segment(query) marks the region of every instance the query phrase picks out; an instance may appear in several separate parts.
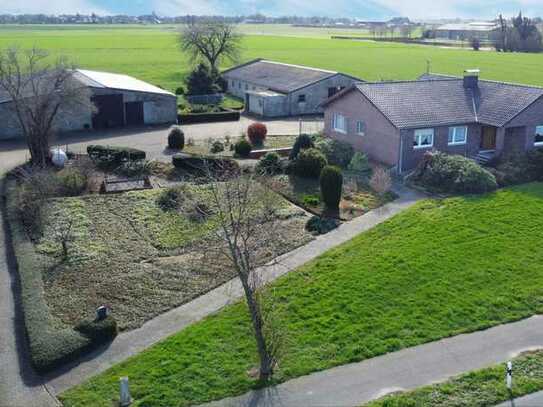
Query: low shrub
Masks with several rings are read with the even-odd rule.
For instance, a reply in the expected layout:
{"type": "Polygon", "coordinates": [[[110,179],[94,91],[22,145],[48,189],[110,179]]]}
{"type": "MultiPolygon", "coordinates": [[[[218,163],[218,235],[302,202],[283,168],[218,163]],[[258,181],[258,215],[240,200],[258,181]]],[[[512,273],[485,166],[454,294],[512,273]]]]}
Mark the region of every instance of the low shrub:
{"type": "Polygon", "coordinates": [[[297,158],[301,150],[307,149],[314,148],[315,146],[313,139],[309,135],[305,134],[300,134],[296,139],[289,157],[289,159],[293,160],[297,158]]]}
{"type": "Polygon", "coordinates": [[[327,165],[327,161],[325,157],[321,151],[314,148],[305,149],[300,152],[294,164],[294,173],[300,177],[311,178],[318,178],[323,168],[327,165]]]}
{"type": "Polygon", "coordinates": [[[301,197],[302,201],[305,206],[314,207],[316,207],[320,205],[321,201],[320,197],[317,195],[310,194],[308,195],[304,195],[301,197]]]}
{"type": "Polygon", "coordinates": [[[320,177],[320,186],[322,198],[327,209],[333,210],[337,210],[341,201],[343,182],[343,177],[340,169],[335,166],[325,166],[321,172],[320,177]]]}
{"type": "Polygon", "coordinates": [[[451,193],[485,193],[496,189],[498,185],[494,176],[487,170],[482,168],[472,160],[458,155],[450,155],[439,152],[430,152],[425,154],[412,176],[413,180],[430,189],[438,192],[451,193]]]}
{"type": "Polygon", "coordinates": [[[74,330],[80,333],[93,341],[93,343],[97,345],[110,342],[118,335],[118,329],[116,321],[112,316],[108,316],[102,320],[86,320],[82,321],[74,327],[74,330]]]}
{"type": "Polygon", "coordinates": [[[371,171],[371,168],[369,164],[369,160],[366,154],[361,152],[356,152],[352,158],[350,163],[348,167],[349,170],[352,171],[360,173],[366,173],[371,171]]]}
{"type": "Polygon", "coordinates": [[[185,145],[185,138],[184,133],[181,128],[176,126],[171,129],[168,136],[168,146],[170,149],[179,150],[183,150],[183,149],[185,145]]]}
{"type": "Polygon", "coordinates": [[[87,148],[87,153],[91,159],[106,162],[117,164],[128,161],[132,161],[145,160],[146,156],[145,151],[133,148],[127,147],[104,146],[100,145],[89,145],[87,148]]]}
{"type": "Polygon", "coordinates": [[[219,140],[216,140],[211,144],[210,151],[213,154],[217,154],[221,152],[224,152],[225,148],[225,146],[223,142],[219,140]]]}
{"type": "Polygon", "coordinates": [[[392,180],[389,171],[379,166],[373,173],[369,183],[370,186],[378,195],[383,196],[391,191],[392,185],[392,180]]]}
{"type": "Polygon", "coordinates": [[[329,164],[335,166],[342,168],[347,168],[351,162],[352,159],[355,153],[353,147],[348,143],[333,139],[324,139],[317,144],[317,148],[323,152],[327,159],[329,164]]]}
{"type": "Polygon", "coordinates": [[[268,152],[265,156],[261,158],[256,168],[259,173],[265,175],[273,175],[282,172],[281,160],[280,156],[275,152],[268,152]]]}
{"type": "Polygon", "coordinates": [[[340,221],[336,219],[330,218],[326,218],[315,216],[308,220],[306,227],[307,231],[316,235],[322,235],[328,233],[340,226],[340,221]]]}
{"type": "Polygon", "coordinates": [[[157,204],[162,210],[167,211],[177,210],[180,209],[184,200],[185,192],[181,187],[174,187],[165,189],[158,195],[156,202],[157,204]]]}
{"type": "Polygon", "coordinates": [[[246,158],[248,158],[252,150],[252,146],[251,145],[246,139],[242,138],[236,143],[234,147],[235,155],[239,157],[246,158]]]}
{"type": "Polygon", "coordinates": [[[87,187],[88,181],[87,175],[78,169],[74,168],[66,168],[57,174],[62,191],[62,195],[69,196],[77,196],[81,194],[85,191],[87,187]]]}
{"type": "Polygon", "coordinates": [[[213,176],[230,175],[239,173],[239,166],[236,161],[228,158],[209,156],[201,156],[182,154],[177,154],[172,157],[172,163],[175,168],[184,170],[196,176],[213,176]]]}
{"type": "Polygon", "coordinates": [[[185,90],[183,87],[177,87],[175,90],[175,94],[179,96],[184,95],[186,91],[185,90]]]}
{"type": "Polygon", "coordinates": [[[514,154],[497,158],[488,163],[488,170],[494,175],[499,186],[507,186],[543,180],[543,150],[539,149],[535,149],[523,154],[514,154]]]}
{"type": "Polygon", "coordinates": [[[267,135],[268,130],[266,126],[262,123],[253,123],[248,127],[247,131],[247,135],[251,144],[255,146],[259,147],[263,145],[267,135]]]}

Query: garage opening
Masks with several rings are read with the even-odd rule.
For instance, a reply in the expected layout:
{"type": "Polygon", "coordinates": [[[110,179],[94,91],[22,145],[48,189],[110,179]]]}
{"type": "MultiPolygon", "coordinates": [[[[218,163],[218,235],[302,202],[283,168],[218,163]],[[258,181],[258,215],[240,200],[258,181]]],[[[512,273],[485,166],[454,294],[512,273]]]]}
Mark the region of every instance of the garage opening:
{"type": "Polygon", "coordinates": [[[126,118],[126,124],[129,126],[136,126],[144,124],[144,106],[143,102],[129,102],[125,104],[126,118]]]}
{"type": "Polygon", "coordinates": [[[92,100],[98,111],[93,115],[92,122],[94,129],[105,129],[118,127],[122,127],[124,124],[124,113],[123,94],[116,94],[112,95],[102,95],[94,96],[92,100]]]}

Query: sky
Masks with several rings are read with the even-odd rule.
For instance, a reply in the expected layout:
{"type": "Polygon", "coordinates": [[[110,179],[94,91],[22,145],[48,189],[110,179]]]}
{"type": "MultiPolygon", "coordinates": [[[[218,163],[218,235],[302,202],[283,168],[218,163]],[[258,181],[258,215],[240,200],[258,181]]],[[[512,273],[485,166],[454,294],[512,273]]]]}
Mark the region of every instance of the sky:
{"type": "Polygon", "coordinates": [[[154,11],[159,15],[247,15],[257,13],[273,16],[290,15],[344,17],[379,20],[397,16],[406,16],[413,19],[436,18],[464,18],[487,19],[493,18],[499,14],[512,15],[521,10],[526,14],[532,16],[543,16],[543,0],[364,0],[282,0],[24,0],[17,2],[10,0],[0,0],[0,13],[38,13],[51,14],[68,13],[127,14],[132,15],[149,14],[154,11]]]}

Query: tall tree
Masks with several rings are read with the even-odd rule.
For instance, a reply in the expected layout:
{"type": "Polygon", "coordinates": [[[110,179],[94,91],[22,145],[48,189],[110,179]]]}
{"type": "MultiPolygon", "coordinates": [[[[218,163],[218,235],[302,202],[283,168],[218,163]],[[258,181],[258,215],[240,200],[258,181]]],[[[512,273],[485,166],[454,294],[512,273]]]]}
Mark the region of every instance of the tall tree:
{"type": "Polygon", "coordinates": [[[242,36],[238,33],[233,25],[221,22],[208,21],[187,25],[181,32],[179,39],[181,49],[189,54],[193,60],[205,60],[213,70],[218,72],[219,64],[222,60],[227,60],[235,62],[239,57],[241,46],[241,42],[242,36]]]}
{"type": "Polygon", "coordinates": [[[76,73],[73,66],[69,65],[66,59],[61,58],[51,65],[46,51],[35,48],[25,51],[12,47],[0,53],[0,90],[17,120],[28,147],[32,164],[42,167],[48,166],[51,140],[60,121],[63,117],[68,118],[82,109],[88,109],[92,112],[94,107],[91,101],[91,92],[73,77],[76,73]]]}

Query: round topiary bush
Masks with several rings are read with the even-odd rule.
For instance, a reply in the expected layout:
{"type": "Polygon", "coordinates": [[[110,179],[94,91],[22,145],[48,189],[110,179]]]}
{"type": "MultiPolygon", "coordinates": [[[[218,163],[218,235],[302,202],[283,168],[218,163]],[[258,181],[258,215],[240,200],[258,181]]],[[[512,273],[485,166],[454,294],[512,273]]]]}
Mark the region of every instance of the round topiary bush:
{"type": "Polygon", "coordinates": [[[292,160],[296,159],[301,150],[307,149],[314,148],[314,142],[310,135],[304,134],[302,134],[296,138],[294,145],[289,158],[292,160]]]}
{"type": "Polygon", "coordinates": [[[267,135],[267,126],[262,123],[253,123],[248,127],[247,131],[247,135],[250,142],[253,146],[261,146],[263,145],[267,135]]]}
{"type": "Polygon", "coordinates": [[[314,216],[307,222],[306,227],[307,231],[316,235],[320,235],[328,233],[333,230],[337,228],[341,223],[336,219],[330,218],[323,218],[316,216],[314,216]]]}
{"type": "Polygon", "coordinates": [[[331,139],[326,139],[318,143],[317,148],[323,152],[327,159],[330,165],[338,166],[342,168],[347,168],[351,162],[352,159],[355,153],[353,148],[351,144],[337,140],[331,139]]]}
{"type": "Polygon", "coordinates": [[[313,148],[303,150],[299,153],[294,165],[294,174],[301,177],[310,178],[318,178],[320,175],[322,170],[327,164],[326,158],[321,151],[313,148]]]}
{"type": "Polygon", "coordinates": [[[224,143],[218,139],[211,144],[210,151],[213,154],[217,154],[224,151],[225,149],[224,143]]]}
{"type": "Polygon", "coordinates": [[[320,177],[320,185],[322,198],[327,209],[333,210],[337,210],[341,201],[343,182],[343,177],[340,169],[335,166],[327,166],[322,169],[320,177]]]}
{"type": "Polygon", "coordinates": [[[183,150],[185,143],[185,138],[184,133],[181,129],[180,127],[173,127],[170,131],[169,135],[168,136],[168,147],[171,149],[179,150],[183,150]]]}
{"type": "Polygon", "coordinates": [[[177,89],[176,87],[175,94],[179,96],[181,95],[184,95],[185,93],[185,89],[182,87],[178,87],[177,89]]]}
{"type": "Polygon", "coordinates": [[[270,152],[263,156],[257,165],[257,170],[260,174],[267,175],[273,175],[281,172],[281,160],[279,155],[275,152],[270,152]]]}
{"type": "Polygon", "coordinates": [[[356,152],[351,160],[351,161],[348,167],[349,170],[352,171],[360,173],[366,173],[371,171],[371,169],[369,164],[369,160],[366,154],[361,152],[356,152]]]}
{"type": "Polygon", "coordinates": [[[252,146],[251,145],[246,139],[242,138],[236,143],[234,147],[235,155],[239,157],[245,158],[249,157],[250,154],[252,150],[252,146]]]}

